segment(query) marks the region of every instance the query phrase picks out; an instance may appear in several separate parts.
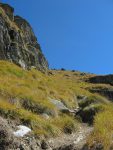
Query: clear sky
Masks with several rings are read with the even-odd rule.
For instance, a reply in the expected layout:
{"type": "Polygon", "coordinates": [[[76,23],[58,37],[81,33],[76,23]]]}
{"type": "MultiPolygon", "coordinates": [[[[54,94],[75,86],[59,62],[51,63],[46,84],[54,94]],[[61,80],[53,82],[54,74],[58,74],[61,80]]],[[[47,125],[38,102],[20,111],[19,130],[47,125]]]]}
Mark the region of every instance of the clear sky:
{"type": "Polygon", "coordinates": [[[32,26],[44,53],[49,62],[51,68],[61,68],[72,69],[100,74],[104,74],[113,73],[113,0],[2,0],[2,2],[8,3],[12,5],[15,9],[15,14],[18,14],[28,20],[32,26]]]}

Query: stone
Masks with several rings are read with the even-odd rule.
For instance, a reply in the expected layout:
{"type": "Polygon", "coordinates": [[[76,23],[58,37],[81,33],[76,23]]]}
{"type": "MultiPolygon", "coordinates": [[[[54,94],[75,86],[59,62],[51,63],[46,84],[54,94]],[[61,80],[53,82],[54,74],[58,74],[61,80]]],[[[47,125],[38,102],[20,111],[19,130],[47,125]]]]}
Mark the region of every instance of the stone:
{"type": "Polygon", "coordinates": [[[93,93],[98,93],[103,96],[112,101],[113,101],[113,88],[108,88],[110,87],[106,88],[108,87],[105,88],[101,89],[103,88],[98,89],[100,88],[95,89],[97,88],[92,89],[88,90],[93,93]]]}
{"type": "Polygon", "coordinates": [[[73,146],[75,145],[71,144],[67,146],[65,146],[65,145],[58,148],[52,149],[55,150],[77,150],[73,148],[75,147],[73,146]]]}
{"type": "Polygon", "coordinates": [[[58,110],[65,111],[69,111],[69,110],[61,101],[54,99],[49,99],[51,103],[52,103],[56,106],[58,110]]]}
{"type": "Polygon", "coordinates": [[[42,117],[47,120],[50,118],[48,114],[44,113],[43,112],[42,117]]]}
{"type": "Polygon", "coordinates": [[[9,18],[13,21],[14,17],[13,12],[14,14],[14,8],[7,4],[0,3],[0,7],[2,7],[6,13],[9,18]]]}
{"type": "Polygon", "coordinates": [[[0,150],[8,150],[9,146],[10,148],[14,142],[14,137],[13,137],[11,129],[8,127],[8,124],[6,120],[1,117],[0,118],[0,150]]]}
{"type": "Polygon", "coordinates": [[[44,149],[48,149],[48,144],[43,140],[41,144],[41,148],[44,149]]]}
{"type": "Polygon", "coordinates": [[[0,16],[0,59],[3,60],[7,60],[16,64],[20,66],[24,69],[31,69],[32,66],[37,67],[35,68],[44,72],[47,70],[48,70],[48,63],[45,57],[42,52],[41,48],[33,31],[31,26],[30,25],[26,20],[19,16],[14,16],[14,9],[10,6],[9,5],[0,3],[0,7],[2,10],[4,9],[5,14],[1,13],[0,16]]]}
{"type": "Polygon", "coordinates": [[[88,82],[94,83],[98,83],[107,84],[113,85],[113,74],[109,74],[111,75],[107,75],[103,76],[105,75],[101,76],[103,75],[99,76],[96,76],[89,78],[88,82]]]}

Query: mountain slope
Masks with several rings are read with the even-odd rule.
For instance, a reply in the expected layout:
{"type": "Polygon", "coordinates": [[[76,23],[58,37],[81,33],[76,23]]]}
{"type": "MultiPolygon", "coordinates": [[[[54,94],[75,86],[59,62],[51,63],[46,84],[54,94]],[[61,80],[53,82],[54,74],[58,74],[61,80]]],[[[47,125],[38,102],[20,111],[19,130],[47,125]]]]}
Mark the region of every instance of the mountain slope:
{"type": "Polygon", "coordinates": [[[14,16],[14,10],[10,5],[0,3],[0,150],[41,150],[43,149],[52,150],[109,150],[113,149],[113,103],[113,90],[112,81],[113,75],[99,76],[93,74],[76,71],[70,71],[62,69],[60,70],[48,70],[48,62],[43,54],[31,27],[27,21],[19,16],[14,16]]]}
{"type": "MultiPolygon", "coordinates": [[[[14,126],[18,126],[20,124],[26,125],[32,129],[34,135],[39,138],[39,137],[43,139],[52,137],[61,136],[61,134],[70,134],[78,131],[82,123],[87,123],[90,125],[94,122],[94,117],[97,113],[94,126],[97,130],[94,130],[95,135],[91,139],[96,138],[104,143],[103,137],[101,140],[101,136],[105,136],[107,135],[103,135],[104,130],[100,137],[99,134],[101,127],[103,127],[110,130],[107,134],[112,132],[111,131],[106,125],[102,124],[97,129],[97,123],[101,123],[105,118],[99,118],[99,116],[106,114],[106,111],[112,114],[112,103],[109,99],[102,95],[97,93],[92,93],[90,89],[95,88],[99,88],[100,90],[105,87],[109,88],[113,87],[106,84],[93,84],[86,81],[95,75],[90,74],[86,74],[79,72],[55,70],[49,70],[47,74],[44,74],[34,69],[28,71],[21,68],[13,64],[6,61],[0,61],[0,116],[9,120],[13,122],[14,126]],[[100,114],[98,117],[98,112],[100,114]]],[[[113,121],[108,117],[107,119],[110,121],[113,121]]],[[[92,143],[89,139],[90,143],[92,143]]]]}

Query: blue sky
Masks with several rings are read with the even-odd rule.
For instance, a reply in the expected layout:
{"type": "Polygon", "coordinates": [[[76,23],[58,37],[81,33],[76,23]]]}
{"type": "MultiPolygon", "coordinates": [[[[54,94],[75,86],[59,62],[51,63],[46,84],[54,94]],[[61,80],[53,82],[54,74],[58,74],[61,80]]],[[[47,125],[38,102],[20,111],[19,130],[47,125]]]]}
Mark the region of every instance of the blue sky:
{"type": "Polygon", "coordinates": [[[61,68],[72,69],[100,74],[104,74],[113,73],[113,0],[2,0],[3,2],[11,4],[15,9],[15,14],[18,14],[28,20],[32,26],[44,53],[49,62],[51,68],[61,68]]]}

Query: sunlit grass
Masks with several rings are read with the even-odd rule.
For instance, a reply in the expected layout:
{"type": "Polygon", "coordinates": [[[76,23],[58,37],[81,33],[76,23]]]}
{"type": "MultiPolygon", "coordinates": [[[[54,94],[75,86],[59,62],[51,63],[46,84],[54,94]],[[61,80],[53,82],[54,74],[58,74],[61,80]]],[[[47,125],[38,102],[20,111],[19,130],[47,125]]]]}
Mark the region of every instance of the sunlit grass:
{"type": "Polygon", "coordinates": [[[95,117],[94,126],[94,131],[90,137],[88,141],[89,145],[93,145],[93,144],[95,140],[96,142],[102,144],[104,146],[104,150],[109,150],[112,145],[113,137],[113,104],[109,104],[111,105],[103,105],[103,107],[102,111],[98,113],[95,117]]]}
{"type": "MultiPolygon", "coordinates": [[[[53,75],[45,74],[37,70],[33,69],[29,71],[23,69],[17,66],[12,63],[4,61],[0,61],[0,112],[4,117],[14,119],[19,119],[19,121],[32,127],[34,132],[38,135],[51,136],[55,136],[67,131],[77,131],[78,121],[70,115],[63,115],[49,100],[49,98],[60,100],[62,102],[70,109],[74,109],[78,106],[77,101],[77,96],[82,95],[88,97],[86,101],[81,102],[81,106],[85,106],[88,109],[87,105],[93,104],[106,103],[106,99],[97,94],[92,94],[87,90],[88,86],[91,87],[91,84],[84,82],[84,77],[80,76],[80,74],[78,71],[77,73],[68,71],[51,71],[53,75]],[[51,117],[47,120],[42,117],[43,112],[47,114],[51,117]]],[[[93,107],[95,108],[97,106],[97,105],[93,107]]]]}

